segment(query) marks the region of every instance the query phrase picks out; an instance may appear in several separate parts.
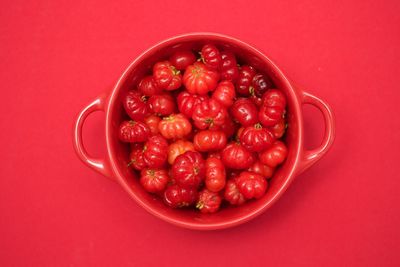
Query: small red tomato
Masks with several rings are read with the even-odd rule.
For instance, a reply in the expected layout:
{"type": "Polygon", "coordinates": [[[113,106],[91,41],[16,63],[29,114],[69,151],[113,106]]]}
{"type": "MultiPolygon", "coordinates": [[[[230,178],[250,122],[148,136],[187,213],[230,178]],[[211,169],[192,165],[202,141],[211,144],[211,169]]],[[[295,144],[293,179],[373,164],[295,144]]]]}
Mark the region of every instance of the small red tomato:
{"type": "Polygon", "coordinates": [[[150,137],[145,144],[144,147],[143,157],[148,167],[153,168],[162,168],[165,164],[167,160],[168,143],[165,139],[165,138],[159,135],[155,135],[155,136],[150,137]]]}
{"type": "Polygon", "coordinates": [[[183,50],[182,51],[178,51],[171,55],[171,56],[169,59],[169,60],[174,67],[179,70],[185,70],[187,67],[195,62],[196,62],[196,57],[191,50],[183,50]]]}
{"type": "Polygon", "coordinates": [[[174,162],[177,156],[183,154],[188,151],[195,151],[194,147],[192,142],[183,140],[179,140],[169,145],[168,150],[168,163],[172,165],[174,162]]]}
{"type": "Polygon", "coordinates": [[[222,58],[220,53],[217,47],[211,44],[207,44],[203,46],[201,50],[201,56],[203,61],[208,68],[214,70],[218,70],[220,67],[222,62],[222,58]]]}
{"type": "Polygon", "coordinates": [[[252,95],[248,98],[258,107],[260,107],[262,104],[262,98],[260,97],[254,96],[256,95],[252,95]]]}
{"type": "Polygon", "coordinates": [[[267,179],[272,177],[273,171],[274,173],[274,168],[271,167],[260,162],[261,161],[256,161],[248,170],[248,171],[256,173],[261,175],[265,178],[267,179]]]}
{"type": "Polygon", "coordinates": [[[286,102],[286,98],[283,93],[279,90],[275,89],[270,89],[264,94],[263,98],[263,103],[260,109],[258,114],[260,122],[266,127],[273,126],[283,119],[285,110],[286,102]]]}
{"type": "Polygon", "coordinates": [[[255,157],[254,157],[253,153],[250,152],[240,144],[238,143],[233,143],[229,144],[222,150],[221,154],[221,158],[225,166],[232,169],[246,169],[250,167],[255,161],[255,157]]]}
{"type": "Polygon", "coordinates": [[[226,135],[223,131],[217,130],[214,131],[210,130],[204,130],[197,133],[196,133],[193,139],[193,142],[195,150],[202,152],[211,151],[215,151],[223,149],[226,145],[227,143],[227,139],[226,135]]]}
{"type": "Polygon", "coordinates": [[[250,199],[254,198],[258,199],[262,197],[265,193],[268,186],[266,179],[262,176],[258,174],[251,172],[245,171],[241,173],[237,179],[237,185],[239,190],[243,195],[246,199],[250,199]]]}
{"type": "Polygon", "coordinates": [[[150,76],[145,76],[140,82],[138,86],[138,90],[144,95],[146,96],[150,96],[154,95],[159,94],[163,91],[159,88],[155,82],[153,76],[149,75],[150,76]]]}
{"type": "Polygon", "coordinates": [[[208,99],[199,104],[195,106],[192,117],[194,124],[197,128],[202,130],[205,129],[219,129],[222,124],[224,124],[226,118],[228,114],[225,108],[217,101],[213,99],[208,99]]]}
{"type": "Polygon", "coordinates": [[[206,162],[205,179],[205,184],[207,189],[213,192],[218,192],[222,190],[225,186],[226,180],[226,173],[224,165],[220,159],[210,157],[212,158],[207,158],[206,162]]]}
{"type": "Polygon", "coordinates": [[[271,147],[264,151],[259,154],[259,158],[262,163],[269,166],[273,168],[282,163],[283,163],[287,156],[288,151],[287,150],[286,145],[282,142],[278,140],[271,147]]]}
{"type": "Polygon", "coordinates": [[[219,151],[217,152],[209,152],[208,154],[208,158],[214,158],[221,159],[221,155],[219,151]]]}
{"type": "Polygon", "coordinates": [[[273,84],[269,77],[264,74],[256,74],[253,78],[252,82],[252,86],[254,93],[254,95],[258,97],[262,97],[267,90],[273,88],[273,84]]]}
{"type": "Polygon", "coordinates": [[[166,116],[171,114],[175,112],[176,111],[176,107],[175,102],[171,95],[167,94],[163,94],[159,95],[155,95],[151,96],[148,100],[148,104],[151,111],[156,114],[162,116],[166,116]]]}
{"type": "Polygon", "coordinates": [[[277,89],[269,89],[262,97],[263,105],[265,105],[271,107],[280,107],[278,108],[284,109],[286,106],[286,98],[282,91],[281,91],[277,89]]]}
{"type": "Polygon", "coordinates": [[[150,115],[144,119],[145,124],[148,126],[152,135],[157,135],[159,132],[158,127],[159,123],[161,120],[158,116],[154,115],[150,115]]]}
{"type": "Polygon", "coordinates": [[[240,67],[238,78],[236,82],[236,89],[239,94],[244,96],[248,96],[251,95],[252,87],[251,87],[253,79],[256,74],[256,71],[250,66],[244,65],[240,67]]]}
{"type": "Polygon", "coordinates": [[[165,189],[167,185],[169,180],[168,173],[165,169],[154,169],[146,168],[141,171],[140,184],[141,182],[141,184],[147,192],[154,193],[160,192],[164,190],[165,189]]]}
{"type": "Polygon", "coordinates": [[[231,179],[227,181],[224,193],[224,199],[228,201],[230,204],[235,205],[239,205],[243,204],[246,200],[245,198],[240,192],[237,186],[237,182],[236,184],[237,179],[231,179]]]}
{"type": "Polygon", "coordinates": [[[178,108],[180,112],[189,118],[191,118],[193,114],[194,108],[196,105],[206,100],[207,98],[206,96],[202,96],[194,94],[191,94],[185,91],[184,91],[180,93],[179,94],[177,98],[178,108]]]}
{"type": "Polygon", "coordinates": [[[230,81],[224,81],[220,82],[215,90],[212,95],[212,98],[216,100],[221,104],[226,107],[230,107],[233,103],[236,96],[235,91],[234,84],[230,81]]]}
{"type": "Polygon", "coordinates": [[[225,120],[224,124],[221,125],[220,128],[221,131],[225,132],[225,133],[228,139],[229,138],[234,135],[236,131],[239,127],[239,125],[234,122],[230,116],[227,116],[225,120]]]}
{"type": "Polygon", "coordinates": [[[206,189],[203,189],[199,194],[198,200],[196,206],[202,213],[212,213],[217,212],[221,204],[222,200],[221,196],[218,193],[212,192],[206,189]]]}
{"type": "Polygon", "coordinates": [[[239,137],[241,144],[247,149],[251,152],[260,152],[264,150],[270,146],[274,142],[274,138],[272,133],[267,129],[262,127],[261,124],[258,123],[253,126],[249,126],[243,129],[240,134],[239,137]]]}
{"type": "Polygon", "coordinates": [[[199,62],[195,62],[194,64],[187,67],[183,77],[183,81],[184,85],[189,93],[193,94],[206,95],[209,91],[213,91],[216,87],[219,79],[219,72],[208,69],[203,63],[199,62]]]}
{"type": "Polygon", "coordinates": [[[174,178],[177,184],[183,187],[190,188],[198,188],[200,184],[203,180],[205,175],[205,162],[200,153],[193,151],[188,151],[183,154],[178,156],[175,160],[171,168],[172,177],[174,178]]]}
{"type": "Polygon", "coordinates": [[[132,121],[124,121],[120,124],[119,133],[119,139],[124,142],[136,143],[137,142],[144,142],[149,138],[150,134],[150,130],[148,126],[142,122],[136,121],[130,120],[132,121]]]}
{"type": "Polygon", "coordinates": [[[237,64],[236,58],[235,58],[234,54],[228,51],[223,51],[222,53],[221,51],[222,63],[220,72],[221,74],[221,80],[228,80],[234,82],[238,79],[239,74],[239,70],[237,64]]]}
{"type": "Polygon", "coordinates": [[[237,100],[236,100],[230,109],[231,114],[234,118],[236,120],[243,126],[250,126],[255,124],[258,123],[258,110],[256,105],[250,100],[246,98],[241,98],[237,100]]]}
{"type": "Polygon", "coordinates": [[[274,135],[275,139],[277,139],[281,138],[284,134],[286,130],[286,123],[284,119],[283,119],[278,122],[278,123],[271,127],[269,127],[269,129],[272,133],[274,135]]]}
{"type": "Polygon", "coordinates": [[[128,166],[132,166],[133,168],[137,170],[141,170],[147,167],[143,157],[143,144],[140,144],[136,143],[131,146],[130,161],[128,164],[128,166]]]}
{"type": "Polygon", "coordinates": [[[149,111],[147,104],[147,98],[136,91],[130,91],[124,96],[123,101],[123,105],[126,112],[132,120],[134,120],[143,121],[143,120],[148,113],[149,111]]]}
{"type": "Polygon", "coordinates": [[[164,203],[173,208],[181,208],[189,206],[195,203],[198,195],[196,189],[192,188],[187,188],[179,187],[181,186],[174,184],[176,185],[171,185],[167,187],[164,193],[163,197],[164,203]]]}
{"type": "Polygon", "coordinates": [[[161,122],[159,124],[159,131],[162,135],[163,136],[168,139],[179,139],[184,137],[190,133],[192,129],[191,123],[189,121],[184,115],[180,114],[173,114],[171,115],[163,118],[161,122]]]}
{"type": "Polygon", "coordinates": [[[178,70],[168,61],[157,62],[153,67],[153,76],[156,83],[159,88],[167,90],[173,90],[177,89],[181,86],[182,82],[182,75],[181,75],[179,70],[178,70]]]}

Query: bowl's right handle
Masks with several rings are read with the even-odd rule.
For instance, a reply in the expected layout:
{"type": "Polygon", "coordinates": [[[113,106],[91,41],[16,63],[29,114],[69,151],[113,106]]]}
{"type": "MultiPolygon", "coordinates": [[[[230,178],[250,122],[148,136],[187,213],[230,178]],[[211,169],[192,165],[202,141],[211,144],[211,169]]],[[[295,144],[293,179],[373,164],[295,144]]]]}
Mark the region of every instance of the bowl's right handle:
{"type": "Polygon", "coordinates": [[[310,104],[318,108],[322,113],[324,118],[325,126],[325,131],[324,136],[322,142],[320,146],[314,149],[310,150],[305,150],[303,147],[302,156],[297,166],[297,174],[301,173],[307,169],[315,163],[322,157],[325,155],[333,143],[335,136],[335,122],[333,113],[331,109],[328,104],[319,98],[313,95],[302,90],[300,90],[302,98],[302,105],[306,104],[310,104]]]}

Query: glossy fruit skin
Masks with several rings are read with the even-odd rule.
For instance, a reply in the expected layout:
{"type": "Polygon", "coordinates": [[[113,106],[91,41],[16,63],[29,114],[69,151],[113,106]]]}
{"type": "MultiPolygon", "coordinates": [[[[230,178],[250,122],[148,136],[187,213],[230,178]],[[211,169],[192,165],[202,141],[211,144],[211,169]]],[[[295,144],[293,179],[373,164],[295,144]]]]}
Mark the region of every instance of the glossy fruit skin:
{"type": "Polygon", "coordinates": [[[261,74],[259,73],[254,76],[252,81],[252,85],[254,92],[253,92],[255,96],[260,97],[262,97],[265,92],[270,89],[274,86],[272,82],[269,77],[264,74],[261,74]]]}
{"type": "Polygon", "coordinates": [[[283,142],[278,140],[271,147],[264,151],[259,154],[259,158],[262,163],[271,167],[274,168],[278,165],[282,163],[283,163],[287,156],[288,151],[286,146],[283,142]]]}
{"type": "Polygon", "coordinates": [[[220,126],[220,130],[224,132],[225,133],[227,138],[229,138],[235,134],[235,133],[239,127],[239,125],[234,122],[230,116],[227,116],[224,123],[220,126]]]}
{"type": "Polygon", "coordinates": [[[188,50],[180,50],[182,51],[178,51],[171,55],[171,56],[169,59],[170,63],[177,69],[180,70],[185,70],[188,66],[192,64],[196,61],[196,57],[192,51],[188,50]]]}
{"type": "Polygon", "coordinates": [[[237,179],[237,185],[239,190],[243,195],[246,199],[251,199],[253,198],[258,199],[262,197],[265,193],[268,186],[266,179],[262,176],[258,174],[251,172],[245,171],[241,173],[237,179]]]}
{"type": "Polygon", "coordinates": [[[192,128],[191,124],[187,118],[184,115],[180,114],[173,114],[169,116],[162,119],[162,120],[159,124],[159,131],[163,137],[167,138],[168,139],[180,139],[184,137],[189,134],[192,130],[192,128]]]}
{"type": "Polygon", "coordinates": [[[250,167],[255,161],[255,157],[253,153],[250,152],[240,144],[235,142],[229,144],[222,150],[221,154],[221,158],[224,164],[227,168],[236,169],[246,169],[250,167]]]}
{"type": "Polygon", "coordinates": [[[147,103],[148,103],[150,111],[160,116],[167,116],[176,112],[176,106],[175,101],[170,94],[161,94],[159,95],[154,95],[149,98],[147,103]]]}
{"type": "Polygon", "coordinates": [[[242,145],[251,152],[259,152],[263,151],[272,145],[272,144],[275,140],[272,133],[267,129],[262,127],[259,123],[253,126],[249,126],[244,128],[240,133],[239,138],[242,145]]]}
{"type": "Polygon", "coordinates": [[[167,187],[165,191],[164,190],[163,199],[165,204],[173,208],[180,208],[187,207],[195,203],[197,199],[198,195],[198,194],[195,188],[184,188],[176,184],[167,187]]]}
{"type": "Polygon", "coordinates": [[[147,76],[145,76],[140,82],[138,86],[138,89],[143,95],[148,96],[156,95],[162,93],[162,89],[158,87],[153,77],[154,76],[149,75],[147,76]]]}
{"type": "Polygon", "coordinates": [[[150,134],[150,130],[148,126],[145,123],[131,120],[132,121],[124,121],[120,124],[119,131],[119,139],[124,142],[136,143],[139,142],[144,142],[149,138],[150,134]]]}
{"type": "Polygon", "coordinates": [[[147,98],[136,91],[130,91],[124,96],[123,101],[123,105],[126,112],[132,120],[139,121],[143,121],[145,117],[149,112],[149,109],[146,102],[147,98]]]}
{"type": "Polygon", "coordinates": [[[254,96],[256,95],[252,95],[248,98],[258,107],[261,107],[262,105],[262,98],[260,97],[254,96]]]}
{"type": "Polygon", "coordinates": [[[171,173],[173,178],[175,179],[176,183],[182,187],[189,188],[198,188],[200,184],[205,178],[205,162],[200,153],[195,151],[188,151],[183,154],[178,156],[175,160],[171,168],[171,173]]]}
{"type": "Polygon", "coordinates": [[[168,163],[172,165],[174,162],[177,156],[183,154],[188,151],[195,151],[193,143],[189,141],[181,140],[179,140],[169,145],[168,150],[168,163]]]}
{"type": "Polygon", "coordinates": [[[191,118],[193,114],[194,109],[196,105],[206,100],[208,97],[195,94],[192,94],[185,91],[183,91],[178,95],[177,100],[178,108],[180,112],[189,118],[191,118]]]}
{"type": "Polygon", "coordinates": [[[206,187],[209,191],[215,192],[219,192],[220,191],[225,187],[226,181],[226,171],[223,163],[220,159],[213,157],[209,157],[206,161],[205,179],[205,183],[206,187]]]}
{"type": "Polygon", "coordinates": [[[150,137],[147,141],[144,146],[143,158],[149,168],[161,168],[165,165],[167,161],[168,143],[165,138],[160,135],[157,135],[150,137]]]}
{"type": "Polygon", "coordinates": [[[163,169],[154,169],[146,168],[141,171],[140,184],[141,182],[141,184],[147,192],[154,193],[162,192],[166,187],[168,183],[169,179],[169,178],[167,170],[163,169]]]}
{"type": "Polygon", "coordinates": [[[227,143],[227,139],[226,135],[223,131],[219,130],[202,130],[195,134],[193,141],[194,147],[196,151],[204,152],[211,151],[215,151],[223,149],[226,145],[227,143]]]}
{"type": "Polygon", "coordinates": [[[237,179],[231,179],[227,181],[225,188],[224,195],[224,199],[228,201],[230,204],[235,205],[239,205],[243,204],[246,200],[242,193],[240,193],[240,192],[237,185],[237,179]]]}
{"type": "Polygon", "coordinates": [[[144,160],[143,155],[143,144],[135,143],[131,145],[130,161],[128,164],[128,166],[130,166],[134,168],[136,170],[141,170],[147,167],[147,165],[144,160]]]}
{"type": "Polygon", "coordinates": [[[236,58],[235,58],[234,54],[228,51],[222,51],[221,54],[222,62],[220,70],[221,78],[221,80],[228,80],[234,83],[235,83],[239,76],[239,70],[237,64],[236,58]]]}
{"type": "Polygon", "coordinates": [[[264,94],[263,99],[263,103],[259,111],[258,115],[259,119],[263,126],[268,127],[273,126],[283,119],[284,114],[286,105],[286,98],[283,93],[279,90],[275,89],[270,89],[264,94]]]}
{"type": "Polygon", "coordinates": [[[220,67],[222,62],[222,58],[220,53],[217,47],[211,44],[207,44],[202,47],[201,52],[201,56],[204,63],[209,69],[214,70],[219,70],[220,67]]]}
{"type": "Polygon", "coordinates": [[[218,150],[217,152],[210,152],[207,154],[207,158],[214,158],[221,159],[221,154],[218,150]]]}
{"type": "Polygon", "coordinates": [[[271,127],[269,127],[269,129],[274,136],[276,140],[280,138],[285,134],[286,128],[286,123],[284,119],[283,119],[278,122],[278,123],[271,127]]]}
{"type": "Polygon", "coordinates": [[[221,104],[226,107],[229,107],[233,105],[234,100],[236,96],[235,89],[233,83],[230,81],[223,81],[221,82],[220,82],[215,90],[212,95],[212,98],[216,100],[221,104]]]}
{"type": "Polygon", "coordinates": [[[257,107],[250,99],[244,98],[238,98],[240,99],[236,100],[230,109],[231,114],[235,120],[239,122],[242,126],[250,126],[255,124],[258,123],[258,111],[257,107]]]}
{"type": "Polygon", "coordinates": [[[252,88],[252,83],[253,79],[256,74],[256,73],[255,69],[250,66],[246,65],[243,65],[239,70],[239,74],[238,78],[236,82],[236,89],[237,93],[243,96],[247,96],[251,95],[253,89],[252,88]]]}
{"type": "Polygon", "coordinates": [[[214,213],[218,211],[222,201],[222,198],[218,193],[210,191],[206,189],[203,189],[199,194],[198,200],[196,206],[197,209],[199,209],[201,213],[214,213]]]}
{"type": "Polygon", "coordinates": [[[150,115],[144,119],[144,123],[149,127],[151,134],[152,135],[157,135],[159,133],[158,126],[160,121],[161,121],[160,117],[159,117],[155,115],[150,115]]]}
{"type": "Polygon", "coordinates": [[[222,124],[224,124],[225,120],[228,115],[226,109],[217,101],[213,99],[208,99],[195,106],[192,117],[194,124],[197,128],[202,130],[207,129],[219,129],[222,124]]]}
{"type": "Polygon", "coordinates": [[[249,172],[253,172],[261,175],[265,178],[267,179],[271,178],[274,172],[274,168],[271,167],[262,163],[262,162],[258,160],[248,169],[249,172]]]}
{"type": "Polygon", "coordinates": [[[153,67],[153,76],[155,81],[157,85],[160,89],[170,90],[174,90],[179,88],[181,86],[182,82],[182,76],[178,70],[168,61],[157,62],[153,67]]]}
{"type": "Polygon", "coordinates": [[[209,91],[213,91],[216,87],[218,83],[219,77],[219,73],[216,71],[208,69],[203,63],[199,62],[195,62],[194,64],[187,67],[184,73],[183,78],[183,83],[189,93],[193,94],[206,95],[209,91]]]}

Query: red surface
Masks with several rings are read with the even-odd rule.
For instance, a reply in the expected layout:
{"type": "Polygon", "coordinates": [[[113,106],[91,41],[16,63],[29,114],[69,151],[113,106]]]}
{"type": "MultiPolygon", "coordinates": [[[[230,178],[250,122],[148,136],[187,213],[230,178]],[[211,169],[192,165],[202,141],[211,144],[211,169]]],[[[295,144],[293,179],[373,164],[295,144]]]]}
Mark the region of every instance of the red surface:
{"type": "MultiPolygon", "coordinates": [[[[378,266],[399,266],[400,211],[399,174],[400,121],[397,116],[398,110],[400,71],[397,65],[400,59],[399,8],[397,1],[348,1],[343,3],[319,1],[289,1],[248,2],[212,3],[169,2],[155,3],[113,3],[94,1],[71,2],[63,1],[51,2],[3,1],[0,11],[0,79],[2,83],[0,178],[0,266],[81,266],[187,264],[204,265],[204,260],[225,265],[265,263],[271,265],[378,266]],[[329,103],[336,113],[337,135],[333,148],[321,161],[297,178],[282,198],[268,211],[254,220],[238,227],[216,232],[199,232],[178,228],[159,220],[142,209],[116,184],[87,168],[80,162],[73,151],[71,135],[73,119],[81,108],[114,83],[131,60],[155,42],[176,34],[190,31],[214,31],[228,34],[253,44],[272,58],[292,79],[329,103]]],[[[96,113],[89,119],[85,129],[88,150],[98,157],[105,152],[102,113],[96,113]]],[[[312,108],[305,107],[308,145],[316,147],[322,135],[322,116],[312,108]]]]}

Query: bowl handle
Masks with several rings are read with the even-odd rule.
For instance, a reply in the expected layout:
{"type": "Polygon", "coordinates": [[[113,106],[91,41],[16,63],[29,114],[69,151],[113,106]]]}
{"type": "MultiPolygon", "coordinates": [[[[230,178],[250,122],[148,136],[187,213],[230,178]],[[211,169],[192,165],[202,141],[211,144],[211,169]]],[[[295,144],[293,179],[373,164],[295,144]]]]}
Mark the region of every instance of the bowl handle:
{"type": "Polygon", "coordinates": [[[324,136],[322,142],[320,146],[314,149],[310,150],[306,150],[302,147],[302,155],[300,160],[297,166],[297,175],[303,172],[310,167],[326,154],[329,149],[333,143],[335,136],[335,122],[333,113],[331,109],[328,104],[319,98],[313,95],[302,90],[298,90],[301,92],[301,101],[302,105],[306,104],[310,104],[318,108],[322,113],[324,118],[325,126],[325,131],[324,136]]]}
{"type": "Polygon", "coordinates": [[[84,146],[82,138],[82,129],[85,121],[88,116],[92,113],[97,111],[101,111],[105,112],[106,101],[107,99],[106,95],[101,95],[85,107],[78,115],[74,125],[73,134],[73,141],[75,150],[77,154],[81,161],[91,168],[109,178],[114,180],[112,173],[108,160],[104,159],[95,159],[90,156],[87,152],[84,146]]]}

